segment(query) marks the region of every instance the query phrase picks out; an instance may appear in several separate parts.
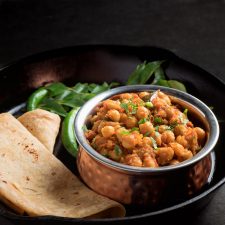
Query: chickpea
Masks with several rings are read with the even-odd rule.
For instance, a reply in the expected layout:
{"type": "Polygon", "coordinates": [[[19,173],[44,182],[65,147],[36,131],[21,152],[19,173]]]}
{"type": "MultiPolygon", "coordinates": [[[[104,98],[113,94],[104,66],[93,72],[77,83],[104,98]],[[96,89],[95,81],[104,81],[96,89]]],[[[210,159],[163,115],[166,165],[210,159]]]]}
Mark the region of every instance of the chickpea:
{"type": "Polygon", "coordinates": [[[128,132],[128,130],[123,127],[121,127],[117,129],[116,132],[116,136],[119,141],[122,142],[122,137],[125,135],[123,134],[128,132]]]}
{"type": "Polygon", "coordinates": [[[168,96],[162,92],[160,91],[158,91],[158,97],[162,99],[163,99],[166,104],[171,105],[171,101],[169,97],[170,96],[168,96]]]}
{"type": "Polygon", "coordinates": [[[193,157],[193,156],[192,152],[186,149],[181,145],[177,143],[170,143],[169,145],[171,146],[174,151],[174,152],[177,157],[179,161],[183,161],[193,157]]]}
{"type": "Polygon", "coordinates": [[[175,138],[174,133],[173,132],[168,130],[168,131],[163,132],[161,136],[161,139],[162,143],[167,144],[171,142],[174,142],[175,138]]]}
{"type": "Polygon", "coordinates": [[[187,127],[184,125],[180,124],[176,126],[175,125],[174,132],[176,136],[183,135],[187,132],[187,127]]]}
{"type": "Polygon", "coordinates": [[[98,132],[98,128],[101,122],[101,120],[97,120],[99,121],[94,122],[92,129],[94,132],[98,132]]]}
{"type": "Polygon", "coordinates": [[[147,133],[151,134],[154,130],[154,128],[151,122],[149,121],[148,121],[144,123],[139,125],[140,131],[142,134],[147,134],[147,133]]]}
{"type": "Polygon", "coordinates": [[[102,132],[103,137],[108,138],[112,136],[115,132],[115,131],[114,127],[110,126],[106,126],[101,129],[101,134],[102,132]]]}
{"type": "Polygon", "coordinates": [[[165,111],[168,119],[171,119],[172,117],[175,113],[175,111],[173,107],[165,107],[165,111]]]}
{"type": "Polygon", "coordinates": [[[106,121],[102,120],[99,124],[97,128],[99,134],[100,132],[101,134],[101,129],[106,126],[111,126],[115,128],[113,129],[116,129],[120,127],[120,124],[117,122],[106,121]]]}
{"type": "Polygon", "coordinates": [[[122,155],[121,153],[119,154],[118,154],[113,150],[112,150],[108,152],[109,157],[114,160],[117,161],[119,161],[122,155]]]}
{"type": "Polygon", "coordinates": [[[185,140],[185,136],[183,136],[179,135],[179,137],[178,135],[176,139],[177,143],[181,144],[184,148],[188,148],[189,146],[189,145],[186,139],[185,140]]]}
{"type": "Polygon", "coordinates": [[[127,117],[126,121],[125,119],[125,124],[127,128],[132,128],[137,126],[138,122],[136,118],[137,117],[127,117]]]}
{"type": "Polygon", "coordinates": [[[134,134],[129,134],[127,135],[122,135],[121,139],[122,145],[123,147],[129,149],[133,149],[137,144],[137,139],[136,139],[134,134]]]}
{"type": "Polygon", "coordinates": [[[161,133],[161,134],[169,129],[170,129],[170,127],[166,125],[160,125],[158,128],[158,132],[161,133]]]}
{"type": "Polygon", "coordinates": [[[136,114],[136,115],[139,120],[143,118],[148,118],[148,117],[150,113],[148,109],[146,107],[142,106],[138,106],[138,108],[136,114]]]}
{"type": "Polygon", "coordinates": [[[179,161],[175,159],[172,159],[169,163],[169,165],[175,165],[179,163],[179,161]]]}
{"type": "Polygon", "coordinates": [[[161,146],[162,142],[161,138],[161,134],[159,132],[155,132],[155,131],[151,133],[150,136],[153,137],[156,142],[157,146],[161,146]]]}
{"type": "Polygon", "coordinates": [[[93,141],[92,140],[96,135],[96,133],[92,130],[87,130],[89,131],[85,132],[85,136],[89,141],[93,141]]]}
{"type": "Polygon", "coordinates": [[[140,98],[146,101],[148,100],[149,102],[150,98],[150,93],[146,92],[140,92],[139,95],[140,98]]]}
{"type": "Polygon", "coordinates": [[[144,137],[142,140],[144,146],[152,146],[152,144],[153,146],[152,141],[150,137],[144,137]]]}
{"type": "Polygon", "coordinates": [[[116,122],[120,121],[120,115],[119,111],[115,110],[116,109],[112,109],[108,111],[107,115],[111,120],[116,122]]]}
{"type": "Polygon", "coordinates": [[[105,100],[103,103],[103,107],[107,109],[115,109],[120,111],[121,110],[120,103],[117,101],[112,100],[108,99],[109,100],[105,100]]]}
{"type": "Polygon", "coordinates": [[[148,153],[144,153],[143,158],[143,166],[146,167],[154,167],[152,168],[158,167],[158,165],[155,159],[148,153]]]}
{"type": "Polygon", "coordinates": [[[97,135],[92,141],[92,145],[97,146],[97,148],[102,145],[106,143],[107,139],[106,138],[99,135],[97,135]]]}
{"type": "Polygon", "coordinates": [[[121,113],[120,116],[120,121],[121,123],[125,123],[125,121],[126,121],[128,117],[126,113],[121,113]]]}
{"type": "Polygon", "coordinates": [[[187,141],[189,145],[189,148],[193,150],[194,152],[197,148],[198,150],[198,142],[197,131],[196,133],[195,129],[191,128],[188,128],[188,130],[185,134],[185,136],[184,134],[185,138],[187,141]]]}
{"type": "Polygon", "coordinates": [[[135,154],[129,154],[125,156],[125,160],[126,164],[133,166],[142,167],[142,162],[140,158],[137,154],[133,153],[135,154]]]}
{"type": "Polygon", "coordinates": [[[163,109],[159,109],[156,115],[157,117],[166,118],[167,116],[167,114],[165,110],[163,109]]]}
{"type": "Polygon", "coordinates": [[[165,165],[169,163],[173,158],[174,154],[174,150],[170,147],[161,147],[156,151],[157,157],[157,162],[161,165],[165,165]]]}
{"type": "Polygon", "coordinates": [[[199,142],[203,142],[205,139],[206,135],[205,131],[201,128],[199,127],[195,127],[194,130],[196,131],[199,142]]]}
{"type": "Polygon", "coordinates": [[[159,109],[165,106],[166,106],[165,102],[159,98],[154,98],[152,99],[151,100],[151,101],[156,109],[159,109]]]}
{"type": "Polygon", "coordinates": [[[128,100],[132,98],[132,94],[128,93],[124,93],[120,95],[120,98],[123,99],[127,99],[128,100]]]}

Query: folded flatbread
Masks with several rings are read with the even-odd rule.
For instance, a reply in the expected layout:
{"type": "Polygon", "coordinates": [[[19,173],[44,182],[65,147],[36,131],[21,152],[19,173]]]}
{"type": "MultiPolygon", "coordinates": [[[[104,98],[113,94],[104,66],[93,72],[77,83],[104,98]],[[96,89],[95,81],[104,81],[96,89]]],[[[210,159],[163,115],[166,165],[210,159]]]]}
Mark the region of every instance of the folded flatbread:
{"type": "Polygon", "coordinates": [[[18,120],[8,113],[0,114],[0,199],[16,211],[23,214],[25,213],[31,216],[46,215],[50,215],[79,218],[88,217],[120,217],[125,215],[125,209],[121,204],[97,194],[89,189],[51,153],[47,150],[45,146],[24,127],[18,120]]]}
{"type": "Polygon", "coordinates": [[[44,144],[47,149],[51,152],[53,152],[55,141],[59,131],[60,123],[60,118],[58,115],[45,110],[39,109],[35,109],[37,110],[30,111],[25,113],[17,119],[42,143],[43,144],[44,144]]]}

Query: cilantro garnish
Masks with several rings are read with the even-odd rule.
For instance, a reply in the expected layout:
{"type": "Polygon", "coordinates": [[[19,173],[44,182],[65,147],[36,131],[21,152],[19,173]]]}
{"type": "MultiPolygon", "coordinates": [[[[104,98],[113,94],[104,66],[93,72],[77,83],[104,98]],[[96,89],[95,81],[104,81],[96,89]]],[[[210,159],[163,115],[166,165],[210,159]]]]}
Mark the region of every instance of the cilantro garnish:
{"type": "Polygon", "coordinates": [[[131,132],[135,131],[139,131],[139,128],[135,127],[134,127],[130,130],[131,132]]]}
{"type": "Polygon", "coordinates": [[[186,107],[185,110],[184,109],[183,113],[187,118],[188,109],[186,107]]]}
{"type": "Polygon", "coordinates": [[[158,124],[162,123],[162,118],[160,117],[155,117],[154,120],[154,122],[158,124]]]}
{"type": "Polygon", "coordinates": [[[151,139],[153,146],[153,148],[155,149],[159,148],[157,146],[156,140],[152,137],[149,138],[151,139]]]}
{"type": "Polygon", "coordinates": [[[129,111],[128,104],[126,103],[121,103],[120,106],[127,112],[125,113],[129,113],[129,111]]]}
{"type": "Polygon", "coordinates": [[[122,153],[122,151],[118,145],[115,145],[114,150],[117,156],[121,155],[122,153]]]}
{"type": "Polygon", "coordinates": [[[146,118],[141,118],[143,119],[139,120],[138,124],[143,124],[149,120],[146,118]]]}

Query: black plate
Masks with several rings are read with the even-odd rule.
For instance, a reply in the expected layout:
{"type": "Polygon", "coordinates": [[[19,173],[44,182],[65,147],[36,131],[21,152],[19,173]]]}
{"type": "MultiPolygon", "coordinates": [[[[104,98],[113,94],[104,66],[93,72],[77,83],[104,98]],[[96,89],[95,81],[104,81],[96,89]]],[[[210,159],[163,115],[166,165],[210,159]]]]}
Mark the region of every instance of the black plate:
{"type": "MultiPolygon", "coordinates": [[[[0,71],[0,111],[2,112],[14,108],[17,113],[21,110],[14,107],[24,102],[32,91],[39,86],[52,81],[63,81],[68,85],[72,85],[77,82],[106,82],[116,81],[124,83],[137,64],[145,60],[149,61],[163,59],[167,59],[166,68],[166,75],[171,79],[180,80],[185,83],[189,92],[211,106],[219,121],[221,132],[220,137],[225,131],[225,116],[224,111],[225,99],[221,96],[225,96],[225,84],[207,72],[192,64],[181,59],[169,51],[164,49],[149,47],[106,46],[80,46],[61,49],[43,53],[26,58],[7,66],[0,71]]],[[[132,208],[128,208],[128,213],[125,218],[115,219],[102,219],[94,220],[59,218],[51,216],[39,217],[18,216],[2,204],[0,206],[0,215],[18,224],[94,224],[112,223],[120,224],[137,222],[142,223],[166,221],[174,216],[181,216],[188,212],[189,216],[191,209],[192,215],[205,206],[214,195],[215,191],[225,182],[225,171],[222,166],[225,162],[225,155],[222,150],[225,143],[224,139],[220,138],[215,148],[215,172],[209,184],[198,194],[190,199],[175,199],[174,202],[170,202],[154,211],[151,211],[147,208],[136,209],[132,208]]],[[[70,169],[76,174],[76,166],[73,158],[61,147],[60,140],[56,145],[54,154],[70,169]]]]}

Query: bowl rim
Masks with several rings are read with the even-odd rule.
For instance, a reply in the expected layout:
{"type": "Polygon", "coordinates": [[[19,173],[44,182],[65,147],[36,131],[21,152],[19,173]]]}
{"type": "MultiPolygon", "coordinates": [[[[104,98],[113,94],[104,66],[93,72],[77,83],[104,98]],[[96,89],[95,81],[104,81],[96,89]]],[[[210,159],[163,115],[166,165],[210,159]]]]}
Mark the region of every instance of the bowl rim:
{"type": "Polygon", "coordinates": [[[157,174],[162,173],[168,171],[173,171],[190,166],[196,163],[202,159],[206,156],[212,151],[218,140],[219,136],[219,124],[217,119],[215,115],[212,111],[206,104],[196,97],[192,95],[182,91],[168,87],[164,87],[156,85],[128,85],[111,89],[99,94],[94,97],[86,102],[79,110],[75,118],[74,125],[74,130],[75,136],[80,146],[93,158],[99,162],[105,165],[117,170],[121,172],[138,173],[148,173],[157,174]],[[199,110],[205,116],[207,121],[208,121],[210,133],[207,142],[203,148],[194,156],[192,158],[179,163],[179,164],[160,167],[154,168],[142,167],[138,167],[127,165],[120,163],[114,161],[103,156],[99,153],[93,148],[88,143],[83,131],[83,125],[85,125],[87,116],[89,115],[96,106],[100,102],[109,98],[117,94],[128,92],[153,91],[156,91],[160,90],[170,95],[180,99],[187,102],[199,110]]]}

